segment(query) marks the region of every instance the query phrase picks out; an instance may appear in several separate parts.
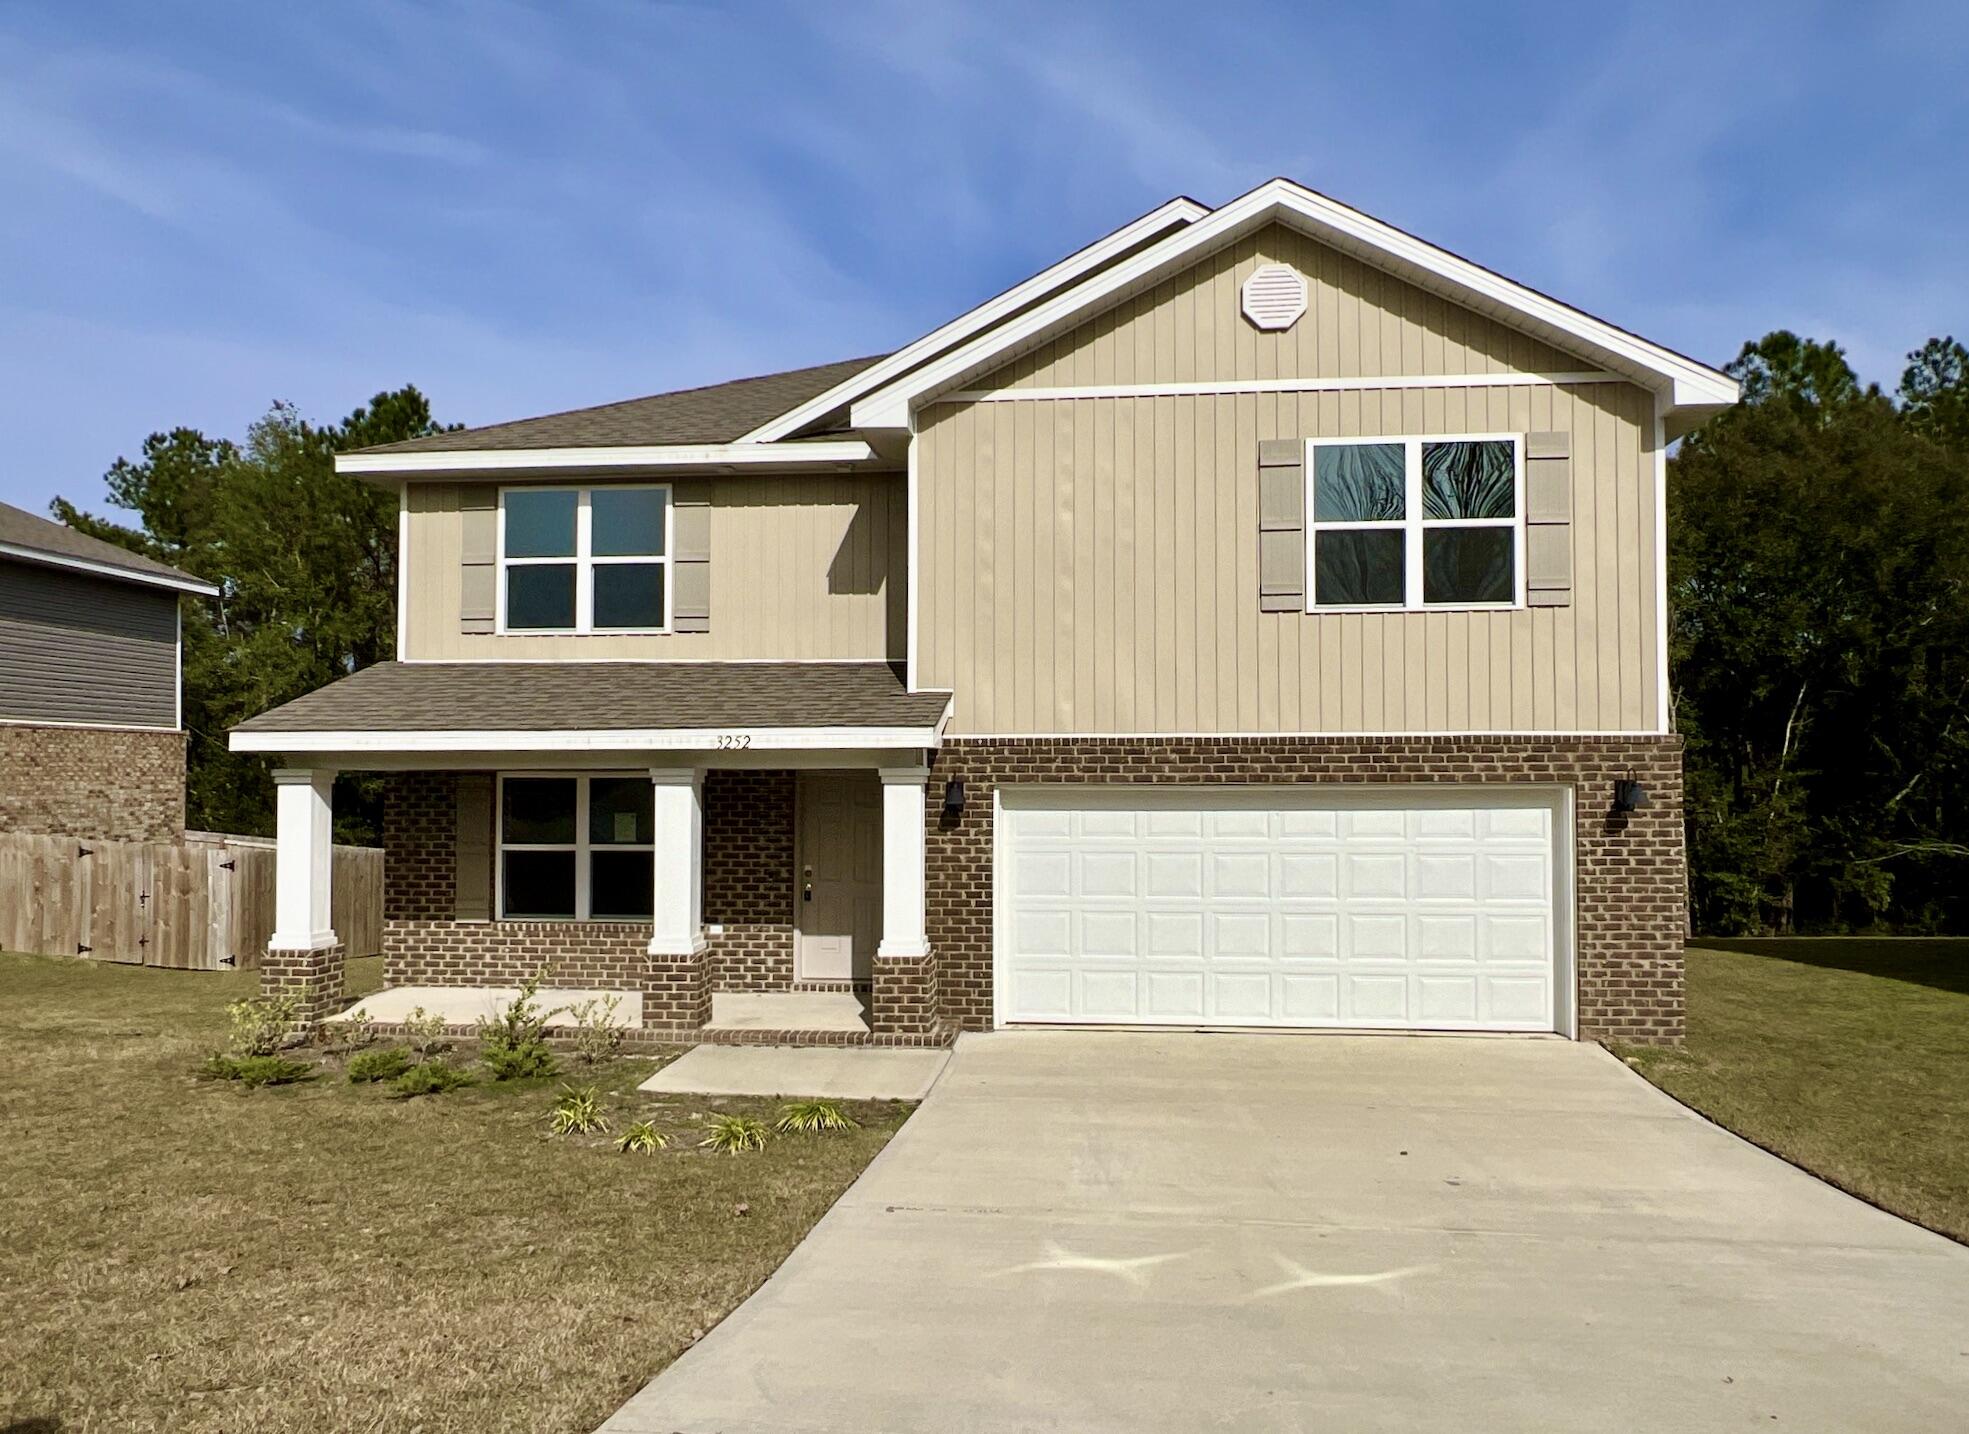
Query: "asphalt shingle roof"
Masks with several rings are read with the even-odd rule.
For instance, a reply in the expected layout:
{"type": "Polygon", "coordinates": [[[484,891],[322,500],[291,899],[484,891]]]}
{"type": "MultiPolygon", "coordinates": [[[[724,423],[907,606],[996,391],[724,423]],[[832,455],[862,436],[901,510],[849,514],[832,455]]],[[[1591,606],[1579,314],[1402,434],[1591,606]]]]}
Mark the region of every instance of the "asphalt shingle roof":
{"type": "Polygon", "coordinates": [[[876,355],[585,408],[550,415],[449,432],[359,450],[368,453],[427,452],[472,450],[708,444],[729,442],[828,390],[887,355],[876,355]]]}
{"type": "Polygon", "coordinates": [[[650,662],[564,663],[388,663],[375,665],[241,723],[234,730],[247,732],[386,731],[589,731],[816,726],[831,727],[933,727],[951,700],[948,692],[909,692],[889,663],[650,662]]]}
{"type": "Polygon", "coordinates": [[[189,583],[205,583],[202,578],[5,503],[0,503],[0,543],[62,558],[70,558],[122,569],[138,582],[146,578],[167,578],[189,583]]]}

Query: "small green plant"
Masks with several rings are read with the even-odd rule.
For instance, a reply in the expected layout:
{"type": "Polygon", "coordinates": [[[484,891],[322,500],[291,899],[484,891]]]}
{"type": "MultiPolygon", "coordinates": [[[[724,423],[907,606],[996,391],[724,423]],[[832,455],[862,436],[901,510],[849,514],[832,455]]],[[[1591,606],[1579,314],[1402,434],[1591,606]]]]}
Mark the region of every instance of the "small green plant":
{"type": "Polygon", "coordinates": [[[207,1078],[234,1081],[252,1090],[263,1086],[289,1084],[312,1078],[315,1073],[314,1067],[307,1063],[276,1055],[237,1056],[224,1054],[215,1054],[208,1059],[201,1072],[207,1078]]]}
{"type": "Polygon", "coordinates": [[[668,1144],[667,1138],[658,1132],[650,1120],[632,1122],[614,1142],[620,1152],[648,1154],[666,1148],[668,1144]]]}
{"type": "Polygon", "coordinates": [[[297,998],[292,994],[250,996],[230,1003],[225,1008],[231,1030],[229,1047],[232,1054],[242,1057],[269,1056],[279,1051],[295,1024],[297,998]]]}
{"type": "Polygon", "coordinates": [[[352,1083],[370,1083],[395,1079],[405,1073],[412,1064],[409,1052],[401,1047],[389,1047],[361,1052],[349,1060],[346,1071],[347,1079],[352,1083]]]}
{"type": "Polygon", "coordinates": [[[860,1124],[833,1102],[824,1100],[806,1100],[787,1103],[782,1107],[774,1128],[781,1133],[818,1133],[853,1130],[860,1124]]]}
{"type": "Polygon", "coordinates": [[[565,1009],[575,1023],[574,1049],[576,1057],[584,1063],[593,1064],[612,1058],[620,1051],[625,1035],[625,1026],[618,1020],[617,1011],[622,998],[612,995],[604,998],[592,998],[565,1009]]]}
{"type": "Polygon", "coordinates": [[[579,1087],[564,1085],[549,1117],[550,1129],[557,1135],[605,1133],[608,1127],[597,1089],[593,1086],[579,1087]]]}
{"type": "Polygon", "coordinates": [[[703,1147],[733,1155],[764,1149],[769,1133],[765,1124],[757,1118],[745,1115],[729,1114],[708,1117],[705,1123],[706,1133],[699,1143],[703,1147]]]}
{"type": "Polygon", "coordinates": [[[390,1083],[391,1094],[396,1098],[407,1099],[448,1092],[473,1083],[473,1078],[469,1073],[440,1059],[428,1059],[419,1064],[411,1066],[390,1083]]]}
{"type": "Polygon", "coordinates": [[[342,1019],[333,1023],[324,1023],[324,1028],[339,1036],[343,1044],[351,1048],[362,1048],[371,1045],[377,1038],[377,1024],[363,1006],[357,1006],[342,1019]]]}
{"type": "Polygon", "coordinates": [[[446,1022],[442,1014],[430,1012],[420,1005],[411,1010],[401,1022],[404,1035],[413,1051],[424,1056],[430,1056],[446,1045],[446,1022]]]}
{"type": "Polygon", "coordinates": [[[535,998],[546,973],[542,968],[523,981],[515,998],[494,1018],[481,1018],[478,1028],[482,1061],[499,1081],[549,1076],[557,1072],[559,1063],[544,1039],[546,1021],[553,1012],[540,1011],[535,998]]]}

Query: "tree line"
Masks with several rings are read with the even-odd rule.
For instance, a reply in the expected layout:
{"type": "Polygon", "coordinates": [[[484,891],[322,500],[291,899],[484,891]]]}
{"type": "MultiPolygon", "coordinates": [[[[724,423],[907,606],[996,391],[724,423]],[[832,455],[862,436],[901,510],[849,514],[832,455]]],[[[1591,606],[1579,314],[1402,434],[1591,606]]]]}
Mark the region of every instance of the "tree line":
{"type": "MultiPolygon", "coordinates": [[[[1969,352],[1951,338],[1932,339],[1913,354],[1894,394],[1860,382],[1838,346],[1778,331],[1747,345],[1728,369],[1743,385],[1744,401],[1687,437],[1668,463],[1671,700],[1674,725],[1684,738],[1692,926],[1703,933],[1969,930],[1969,822],[1969,385],[1969,352]]],[[[51,509],[62,521],[218,582],[221,598],[184,602],[189,821],[194,827],[256,834],[272,829],[269,761],[225,750],[230,725],[394,654],[397,525],[393,496],[332,471],[336,452],[442,431],[422,393],[407,387],[382,393],[338,423],[317,427],[278,403],[237,442],[182,428],[149,436],[138,459],[119,458],[105,476],[112,503],[139,521],[116,524],[57,498],[51,509]]],[[[380,791],[375,778],[344,776],[337,792],[338,836],[372,843],[380,837],[380,791]]]]}

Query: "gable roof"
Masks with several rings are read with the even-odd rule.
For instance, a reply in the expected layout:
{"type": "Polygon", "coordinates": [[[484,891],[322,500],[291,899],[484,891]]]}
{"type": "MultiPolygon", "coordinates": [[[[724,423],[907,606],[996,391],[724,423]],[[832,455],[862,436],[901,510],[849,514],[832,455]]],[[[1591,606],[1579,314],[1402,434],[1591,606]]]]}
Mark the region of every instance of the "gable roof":
{"type": "Polygon", "coordinates": [[[538,417],[446,432],[357,450],[362,455],[502,450],[709,445],[733,442],[758,425],[869,368],[882,354],[604,404],[538,417]]]}
{"type": "Polygon", "coordinates": [[[166,564],[5,503],[0,503],[0,556],[90,573],[101,577],[211,596],[219,591],[214,584],[166,564]]]}
{"type": "Polygon", "coordinates": [[[802,429],[847,408],[853,400],[908,373],[937,354],[988,331],[1069,286],[1210,213],[1207,207],[1186,196],[1175,197],[909,344],[745,434],[742,441],[769,442],[791,437],[802,429]]]}
{"type": "Polygon", "coordinates": [[[1531,289],[1289,180],[1274,179],[1117,264],[892,381],[851,405],[853,427],[869,431],[903,429],[915,407],[1049,340],[1094,313],[1111,307],[1271,223],[1283,223],[1383,271],[1596,362],[1657,394],[1672,437],[1737,401],[1738,385],[1720,371],[1531,289]]]}

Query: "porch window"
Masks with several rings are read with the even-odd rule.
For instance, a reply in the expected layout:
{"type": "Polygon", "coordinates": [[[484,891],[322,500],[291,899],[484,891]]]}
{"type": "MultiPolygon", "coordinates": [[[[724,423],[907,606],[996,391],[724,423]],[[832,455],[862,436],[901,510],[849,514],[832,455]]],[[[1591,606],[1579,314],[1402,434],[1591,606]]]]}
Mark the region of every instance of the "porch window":
{"type": "Polygon", "coordinates": [[[1523,566],[1523,462],[1517,435],[1312,440],[1308,465],[1309,610],[1445,610],[1513,607],[1520,601],[1523,566]]]}
{"type": "Polygon", "coordinates": [[[647,774],[580,776],[505,776],[500,780],[500,914],[507,919],[638,920],[653,916],[653,795],[647,774]]]}
{"type": "Polygon", "coordinates": [[[669,628],[670,491],[667,485],[620,485],[594,488],[516,487],[501,490],[499,519],[500,631],[584,634],[662,632],[669,628]]]}

